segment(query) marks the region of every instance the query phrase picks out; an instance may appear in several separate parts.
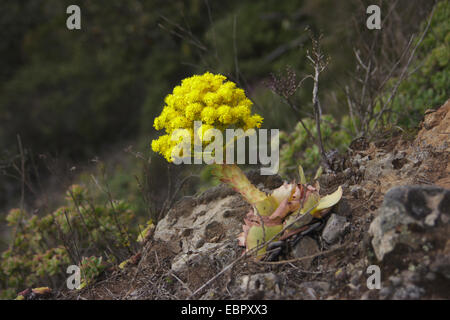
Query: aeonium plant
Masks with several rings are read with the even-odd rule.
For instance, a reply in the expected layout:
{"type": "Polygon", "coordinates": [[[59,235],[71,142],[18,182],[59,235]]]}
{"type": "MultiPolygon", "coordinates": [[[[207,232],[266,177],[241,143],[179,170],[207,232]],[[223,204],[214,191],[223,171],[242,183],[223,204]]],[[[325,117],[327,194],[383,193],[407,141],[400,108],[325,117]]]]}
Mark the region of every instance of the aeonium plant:
{"type": "MultiPolygon", "coordinates": [[[[253,203],[253,207],[247,214],[244,220],[243,231],[238,238],[240,245],[246,247],[246,253],[255,250],[257,258],[263,257],[266,252],[268,242],[272,240],[284,240],[308,228],[308,224],[315,218],[322,219],[334,205],[338,203],[342,196],[342,189],[340,185],[334,193],[322,197],[319,193],[320,187],[318,180],[321,173],[321,168],[317,171],[313,184],[307,184],[303,169],[300,165],[299,170],[300,182],[285,183],[281,186],[268,194],[263,193],[257,201],[253,203]]],[[[222,181],[228,182],[226,178],[222,181]]]]}
{"type": "MultiPolygon", "coordinates": [[[[222,75],[215,75],[207,72],[202,75],[197,75],[184,79],[180,85],[175,87],[172,93],[165,98],[165,105],[161,114],[154,121],[154,127],[158,130],[164,129],[166,134],[151,142],[152,150],[163,155],[168,162],[180,163],[178,159],[187,158],[202,159],[205,153],[216,154],[217,149],[206,150],[211,140],[211,131],[216,130],[223,131],[228,128],[241,129],[247,133],[255,128],[260,128],[263,119],[260,115],[251,113],[252,102],[246,97],[245,92],[222,75]],[[196,145],[201,147],[199,151],[196,145]]],[[[213,172],[221,181],[229,185],[243,196],[252,207],[244,220],[243,231],[239,238],[240,244],[246,247],[246,251],[257,251],[257,257],[262,257],[266,251],[266,242],[275,238],[287,237],[301,230],[294,219],[300,215],[307,215],[320,218],[330,208],[339,201],[342,195],[341,187],[331,195],[324,197],[320,197],[318,183],[311,185],[307,184],[302,169],[300,183],[287,183],[268,194],[260,190],[249,181],[244,173],[237,165],[228,163],[215,154],[215,161],[209,164],[215,166],[213,172]]],[[[235,137],[232,143],[239,138],[235,137]]]]}

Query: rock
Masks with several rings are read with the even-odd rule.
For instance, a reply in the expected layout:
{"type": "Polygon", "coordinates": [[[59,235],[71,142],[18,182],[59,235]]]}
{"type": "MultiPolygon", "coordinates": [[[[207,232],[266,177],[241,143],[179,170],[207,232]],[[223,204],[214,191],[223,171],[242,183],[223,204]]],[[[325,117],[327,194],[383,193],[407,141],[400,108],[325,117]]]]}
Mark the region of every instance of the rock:
{"type": "Polygon", "coordinates": [[[380,289],[379,294],[380,299],[384,300],[389,298],[392,293],[393,290],[389,287],[384,287],[384,286],[380,289]]]}
{"type": "Polygon", "coordinates": [[[328,282],[322,281],[311,281],[309,282],[303,282],[300,286],[300,290],[301,288],[305,289],[303,291],[307,292],[310,296],[314,298],[318,296],[323,297],[327,295],[330,289],[330,285],[328,282]]]}
{"type": "Polygon", "coordinates": [[[188,270],[190,268],[194,268],[201,264],[210,264],[213,257],[212,255],[220,245],[220,244],[207,243],[198,251],[186,253],[182,253],[176,256],[172,261],[171,270],[178,274],[188,270]]]}
{"type": "Polygon", "coordinates": [[[397,244],[402,243],[414,248],[420,244],[420,235],[414,235],[410,226],[414,225],[421,229],[434,226],[438,218],[442,214],[449,215],[447,202],[450,196],[450,190],[432,186],[403,186],[390,189],[385,196],[382,206],[378,210],[378,215],[370,225],[369,232],[372,237],[372,244],[377,258],[381,261],[385,255],[394,250],[397,244]]]}
{"type": "Polygon", "coordinates": [[[338,215],[346,217],[351,216],[352,209],[347,199],[343,197],[334,207],[332,211],[338,215]]]}
{"type": "Polygon", "coordinates": [[[205,191],[200,195],[198,197],[197,202],[203,204],[204,204],[233,195],[238,194],[232,188],[227,185],[223,184],[219,185],[211,188],[205,191]]]}
{"type": "Polygon", "coordinates": [[[389,279],[393,286],[396,287],[400,286],[402,282],[402,278],[399,276],[391,276],[389,279]]]}
{"type": "Polygon", "coordinates": [[[376,181],[381,176],[385,176],[393,174],[394,170],[394,167],[392,163],[394,159],[394,155],[391,153],[389,153],[366,163],[365,168],[364,176],[364,180],[369,181],[376,181]]]}
{"type": "Polygon", "coordinates": [[[350,187],[350,192],[354,198],[359,199],[364,198],[366,194],[365,189],[358,185],[354,185],[350,187]]]}
{"type": "Polygon", "coordinates": [[[328,220],[322,233],[322,237],[328,244],[332,244],[336,242],[343,234],[350,225],[345,217],[340,216],[335,214],[332,214],[328,220]]]}
{"type": "Polygon", "coordinates": [[[394,294],[393,297],[394,300],[415,300],[420,299],[423,294],[426,293],[424,289],[413,284],[407,284],[406,286],[396,289],[394,294]]]}
{"type": "Polygon", "coordinates": [[[247,293],[245,294],[250,294],[249,298],[262,298],[267,297],[273,295],[280,295],[281,291],[280,288],[280,279],[276,274],[272,273],[259,273],[261,274],[246,275],[241,277],[237,282],[239,287],[241,291],[247,293]]]}
{"type": "MultiPolygon", "coordinates": [[[[303,237],[292,250],[292,254],[295,258],[299,258],[309,256],[319,252],[319,247],[316,241],[313,239],[309,237],[303,237]]],[[[314,259],[315,258],[312,258],[301,261],[300,260],[300,264],[305,268],[309,268],[311,264],[314,259]]]]}
{"type": "Polygon", "coordinates": [[[410,269],[413,269],[411,270],[403,270],[401,274],[403,284],[404,283],[411,283],[420,281],[420,272],[416,270],[416,267],[410,269]]]}
{"type": "Polygon", "coordinates": [[[450,255],[448,254],[446,255],[437,257],[435,261],[430,265],[430,269],[435,273],[440,274],[444,277],[450,280],[450,255]]]}
{"type": "Polygon", "coordinates": [[[182,273],[194,266],[204,265],[209,266],[216,261],[220,264],[229,262],[238,256],[240,251],[237,245],[237,236],[242,230],[243,218],[251,206],[245,202],[242,197],[228,188],[216,188],[196,197],[184,198],[175,204],[165,217],[156,225],[153,239],[165,242],[167,247],[177,254],[172,261],[172,270],[176,273],[182,273]]]}
{"type": "Polygon", "coordinates": [[[419,132],[416,139],[415,143],[420,146],[428,147],[432,146],[434,150],[441,152],[450,152],[450,146],[448,138],[448,129],[450,126],[450,100],[447,100],[447,102],[437,110],[431,112],[427,112],[425,116],[424,120],[422,124],[423,128],[419,132]]]}

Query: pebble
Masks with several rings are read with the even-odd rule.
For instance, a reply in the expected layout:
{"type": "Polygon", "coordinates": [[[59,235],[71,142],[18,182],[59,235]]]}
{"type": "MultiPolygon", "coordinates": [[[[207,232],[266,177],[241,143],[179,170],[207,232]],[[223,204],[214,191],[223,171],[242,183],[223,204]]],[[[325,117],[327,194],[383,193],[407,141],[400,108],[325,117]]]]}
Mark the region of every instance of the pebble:
{"type": "Polygon", "coordinates": [[[343,234],[349,226],[349,223],[348,223],[346,218],[335,214],[332,214],[328,220],[324,229],[322,233],[322,237],[328,244],[332,244],[336,242],[343,234]]]}

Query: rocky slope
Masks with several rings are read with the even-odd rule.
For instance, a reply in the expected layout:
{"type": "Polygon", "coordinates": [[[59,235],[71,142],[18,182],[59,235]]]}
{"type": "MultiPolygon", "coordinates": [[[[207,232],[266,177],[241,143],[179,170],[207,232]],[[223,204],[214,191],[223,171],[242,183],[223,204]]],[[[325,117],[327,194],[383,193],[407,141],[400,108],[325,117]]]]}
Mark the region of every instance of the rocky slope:
{"type": "MultiPolygon", "coordinates": [[[[103,276],[103,280],[78,292],[60,292],[57,298],[88,299],[309,299],[413,299],[450,298],[450,161],[450,100],[438,110],[429,110],[415,139],[405,139],[400,136],[390,137],[372,144],[360,139],[353,142],[347,154],[335,160],[335,173],[322,176],[320,183],[324,194],[333,191],[341,184],[344,189],[344,198],[326,217],[321,226],[307,233],[295,244],[286,245],[279,261],[256,261],[248,257],[242,258],[243,249],[239,247],[236,239],[249,206],[240,196],[226,186],[216,187],[197,197],[186,197],[180,200],[158,224],[140,252],[124,270],[116,269],[103,276]],[[380,267],[380,288],[368,289],[368,279],[371,274],[369,266],[380,267]]],[[[283,183],[278,176],[264,178],[250,172],[250,180],[264,190],[274,189],[283,183]]]]}

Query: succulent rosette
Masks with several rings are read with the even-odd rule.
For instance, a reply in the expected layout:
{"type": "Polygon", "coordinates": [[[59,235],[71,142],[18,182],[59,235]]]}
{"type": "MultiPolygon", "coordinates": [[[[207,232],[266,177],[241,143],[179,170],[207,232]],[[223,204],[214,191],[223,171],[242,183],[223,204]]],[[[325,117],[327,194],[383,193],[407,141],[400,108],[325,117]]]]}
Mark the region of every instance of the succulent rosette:
{"type": "Polygon", "coordinates": [[[244,219],[243,231],[238,238],[240,245],[246,247],[247,252],[259,247],[256,254],[257,258],[261,258],[265,254],[267,246],[263,244],[271,240],[285,239],[303,230],[306,225],[314,218],[322,218],[334,205],[338,203],[342,196],[342,188],[339,186],[335,192],[329,195],[324,196],[320,196],[319,192],[320,188],[318,181],[320,174],[320,170],[316,175],[313,185],[307,183],[301,166],[299,167],[300,179],[300,183],[286,183],[274,190],[269,194],[264,193],[251,184],[247,178],[237,166],[227,166],[226,170],[221,170],[216,173],[219,177],[221,181],[230,185],[243,196],[246,201],[252,205],[252,209],[249,211],[244,219]]]}

